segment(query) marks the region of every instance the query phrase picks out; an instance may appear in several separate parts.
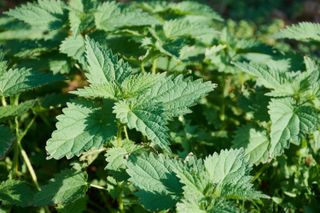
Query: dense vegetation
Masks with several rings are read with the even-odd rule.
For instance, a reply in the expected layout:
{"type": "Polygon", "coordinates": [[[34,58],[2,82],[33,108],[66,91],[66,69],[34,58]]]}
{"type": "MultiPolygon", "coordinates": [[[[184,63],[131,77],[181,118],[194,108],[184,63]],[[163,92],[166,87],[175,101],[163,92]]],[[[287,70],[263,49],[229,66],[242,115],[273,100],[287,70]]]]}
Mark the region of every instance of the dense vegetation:
{"type": "MultiPolygon", "coordinates": [[[[242,1],[226,1],[210,5],[193,1],[170,2],[166,1],[132,1],[124,3],[94,0],[40,0],[25,3],[4,11],[0,18],[0,212],[183,212],[319,212],[320,188],[320,78],[319,59],[320,23],[302,22],[288,26],[280,19],[269,20],[268,11],[273,7],[283,8],[286,13],[276,15],[289,20],[300,19],[294,14],[301,4],[297,1],[250,1],[252,8],[242,1]],[[215,12],[212,6],[223,13],[215,12]]],[[[0,1],[1,6],[13,6],[0,1]]]]}

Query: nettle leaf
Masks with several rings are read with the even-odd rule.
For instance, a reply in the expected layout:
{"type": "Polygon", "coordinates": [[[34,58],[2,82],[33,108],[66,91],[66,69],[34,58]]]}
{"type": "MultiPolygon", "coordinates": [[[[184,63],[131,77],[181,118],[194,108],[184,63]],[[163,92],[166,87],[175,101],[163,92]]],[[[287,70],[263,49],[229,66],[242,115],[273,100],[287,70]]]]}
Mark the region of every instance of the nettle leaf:
{"type": "Polygon", "coordinates": [[[234,147],[237,148],[244,148],[245,152],[245,155],[249,156],[249,161],[252,165],[253,164],[257,165],[261,163],[265,163],[268,159],[269,156],[268,151],[270,143],[269,139],[265,131],[258,130],[254,128],[251,126],[247,125],[240,128],[236,131],[236,134],[233,140],[234,147]]]}
{"type": "Polygon", "coordinates": [[[15,137],[14,135],[9,128],[3,125],[0,125],[0,160],[2,160],[5,156],[6,154],[10,149],[15,139],[15,137]]]}
{"type": "Polygon", "coordinates": [[[199,16],[206,17],[210,19],[219,21],[223,21],[222,17],[219,14],[212,10],[212,8],[207,5],[198,3],[199,2],[191,1],[184,1],[177,3],[173,3],[169,4],[169,8],[178,14],[182,15],[193,16],[199,16]]]}
{"type": "Polygon", "coordinates": [[[152,211],[156,211],[168,209],[174,207],[182,192],[181,184],[180,184],[178,179],[175,175],[170,169],[170,167],[167,162],[168,160],[162,155],[155,157],[152,153],[148,156],[131,156],[128,163],[128,167],[127,172],[130,176],[130,180],[139,190],[136,194],[139,198],[144,207],[152,211]]]}
{"type": "Polygon", "coordinates": [[[36,102],[36,100],[30,100],[23,102],[18,105],[12,105],[4,106],[0,107],[0,120],[6,118],[15,116],[19,116],[26,112],[34,106],[36,102]]]}
{"type": "Polygon", "coordinates": [[[163,26],[164,33],[168,39],[175,39],[183,36],[188,37],[196,38],[202,36],[206,35],[204,34],[209,34],[213,35],[216,31],[210,27],[206,25],[203,21],[199,20],[188,19],[184,18],[179,18],[181,19],[176,19],[170,20],[165,22],[163,26]]]}
{"type": "Polygon", "coordinates": [[[155,25],[159,24],[159,21],[154,17],[142,11],[142,10],[125,7],[113,1],[109,2],[105,2],[98,6],[97,12],[95,14],[95,22],[98,29],[101,29],[106,31],[110,31],[121,28],[126,27],[142,26],[155,25]]]}
{"type": "Polygon", "coordinates": [[[20,69],[11,69],[6,72],[1,76],[0,77],[0,96],[9,96],[16,95],[22,92],[36,88],[54,82],[63,80],[62,76],[54,75],[45,73],[35,72],[34,72],[29,69],[24,68],[20,69]]]}
{"type": "Polygon", "coordinates": [[[95,3],[91,0],[71,0],[69,3],[69,18],[71,29],[73,35],[77,35],[84,31],[91,29],[94,27],[94,20],[93,9],[95,9],[95,3]]]}
{"type": "Polygon", "coordinates": [[[167,125],[167,119],[163,113],[163,109],[159,106],[146,104],[132,103],[125,101],[117,102],[114,107],[114,111],[113,111],[116,115],[117,119],[121,122],[125,124],[131,129],[135,129],[140,132],[144,135],[148,137],[153,143],[159,146],[167,151],[170,151],[168,138],[169,138],[168,130],[167,125]]]}
{"type": "Polygon", "coordinates": [[[86,57],[88,65],[88,73],[85,74],[88,79],[89,83],[93,85],[97,85],[107,83],[113,81],[120,84],[129,76],[133,73],[133,71],[129,64],[120,59],[115,55],[113,54],[111,50],[104,47],[97,42],[88,38],[86,40],[86,57]]]}
{"type": "Polygon", "coordinates": [[[283,71],[279,70],[275,68],[271,68],[264,65],[259,64],[239,63],[235,63],[236,66],[243,71],[251,75],[253,75],[257,77],[257,82],[261,84],[267,88],[270,89],[275,90],[270,93],[267,93],[272,96],[277,96],[281,97],[286,96],[290,96],[294,95],[296,91],[294,86],[292,83],[293,80],[283,71]]]}
{"type": "Polygon", "coordinates": [[[32,199],[34,195],[34,192],[28,184],[24,182],[16,180],[7,180],[7,181],[0,183],[0,200],[7,203],[18,206],[23,207],[25,207],[31,205],[32,199]]]}
{"type": "Polygon", "coordinates": [[[127,140],[123,140],[123,145],[120,147],[118,146],[111,148],[107,151],[105,156],[108,163],[105,169],[114,171],[118,171],[122,169],[126,169],[127,167],[127,159],[131,154],[136,152],[140,150],[142,147],[137,145],[132,141],[125,139],[127,140]]]}
{"type": "Polygon", "coordinates": [[[271,144],[270,153],[271,157],[277,156],[283,153],[284,149],[288,148],[290,143],[300,144],[300,137],[306,134],[310,133],[316,129],[319,124],[318,115],[314,108],[309,106],[296,104],[294,100],[290,98],[282,98],[280,99],[272,99],[269,105],[269,110],[270,118],[272,123],[271,128],[271,144]]]}
{"type": "Polygon", "coordinates": [[[232,149],[230,150],[222,150],[220,154],[216,153],[207,157],[205,160],[199,160],[192,156],[187,157],[184,161],[166,158],[162,155],[155,156],[154,154],[138,156],[130,156],[127,171],[130,176],[129,181],[133,183],[139,190],[137,194],[144,206],[150,210],[162,210],[169,209],[176,205],[178,212],[206,212],[217,208],[229,202],[231,206],[236,204],[231,201],[236,199],[245,200],[254,200],[267,197],[254,189],[249,172],[251,168],[243,149],[232,149]],[[161,196],[166,196],[165,201],[161,196]]]}
{"type": "Polygon", "coordinates": [[[142,102],[152,102],[162,106],[165,115],[169,117],[174,117],[191,112],[189,108],[191,107],[202,97],[213,90],[217,86],[209,82],[204,82],[200,79],[194,81],[189,78],[185,78],[181,75],[176,77],[172,76],[165,77],[162,81],[158,81],[153,87],[144,94],[137,98],[142,102]]]}
{"type": "Polygon", "coordinates": [[[26,3],[21,6],[11,10],[5,13],[8,15],[24,22],[30,25],[43,29],[56,29],[64,24],[65,19],[64,14],[65,5],[62,1],[58,0],[39,0],[34,3],[26,3]]]}
{"type": "Polygon", "coordinates": [[[57,116],[58,123],[56,125],[57,129],[52,133],[52,137],[47,142],[46,149],[49,155],[49,158],[59,159],[65,156],[71,158],[91,149],[92,148],[99,148],[104,145],[116,135],[116,128],[115,119],[111,112],[112,110],[110,103],[105,100],[101,106],[92,102],[84,100],[76,100],[70,103],[67,103],[67,108],[62,109],[64,114],[57,116]]]}
{"type": "Polygon", "coordinates": [[[285,38],[298,40],[303,41],[309,41],[311,40],[320,41],[320,24],[316,23],[306,22],[300,22],[300,23],[286,27],[286,28],[275,34],[275,38],[285,38]]]}
{"type": "Polygon", "coordinates": [[[86,98],[99,98],[116,99],[117,95],[118,89],[116,85],[108,82],[105,83],[97,85],[91,85],[91,86],[78,89],[75,91],[71,91],[70,93],[86,98]]]}
{"type": "Polygon", "coordinates": [[[85,49],[85,42],[84,38],[80,35],[76,36],[72,36],[68,37],[63,41],[62,42],[59,48],[60,52],[65,54],[74,59],[79,61],[80,63],[84,64],[85,59],[84,55],[85,49]]]}
{"type": "Polygon", "coordinates": [[[50,205],[55,204],[66,204],[71,203],[79,199],[84,197],[88,188],[87,177],[87,173],[73,169],[67,169],[69,170],[64,170],[58,174],[52,179],[50,181],[47,185],[41,187],[41,191],[36,193],[33,200],[33,205],[40,206],[50,205]]]}

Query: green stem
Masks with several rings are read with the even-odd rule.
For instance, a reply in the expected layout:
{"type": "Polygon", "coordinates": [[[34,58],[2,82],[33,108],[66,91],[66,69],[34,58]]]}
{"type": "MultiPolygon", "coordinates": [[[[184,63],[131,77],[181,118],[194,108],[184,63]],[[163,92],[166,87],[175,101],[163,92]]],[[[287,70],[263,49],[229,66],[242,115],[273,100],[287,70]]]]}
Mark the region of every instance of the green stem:
{"type": "Polygon", "coordinates": [[[27,154],[23,148],[22,147],[20,143],[19,145],[20,151],[23,159],[31,176],[33,182],[36,187],[36,188],[39,192],[41,189],[38,183],[37,178],[35,171],[27,154]]]}
{"type": "Polygon", "coordinates": [[[142,73],[145,73],[144,62],[141,62],[140,66],[142,73]]]}
{"type": "Polygon", "coordinates": [[[104,187],[94,184],[90,184],[90,187],[95,188],[101,190],[105,190],[106,191],[108,190],[104,187]]]}
{"type": "Polygon", "coordinates": [[[262,173],[266,170],[269,165],[270,164],[264,164],[258,171],[254,177],[253,176],[252,182],[258,179],[262,173]]]}
{"type": "Polygon", "coordinates": [[[3,97],[2,95],[1,100],[3,106],[7,106],[7,104],[6,100],[4,96],[3,97]]]}
{"type": "Polygon", "coordinates": [[[152,74],[156,74],[157,70],[157,58],[153,60],[152,67],[152,74]]]}
{"type": "Polygon", "coordinates": [[[129,140],[129,136],[127,131],[127,127],[125,125],[124,127],[124,131],[126,139],[129,140]]]}
{"type": "Polygon", "coordinates": [[[122,138],[121,134],[122,130],[121,125],[118,125],[117,138],[117,143],[118,147],[122,147],[122,138]]]}

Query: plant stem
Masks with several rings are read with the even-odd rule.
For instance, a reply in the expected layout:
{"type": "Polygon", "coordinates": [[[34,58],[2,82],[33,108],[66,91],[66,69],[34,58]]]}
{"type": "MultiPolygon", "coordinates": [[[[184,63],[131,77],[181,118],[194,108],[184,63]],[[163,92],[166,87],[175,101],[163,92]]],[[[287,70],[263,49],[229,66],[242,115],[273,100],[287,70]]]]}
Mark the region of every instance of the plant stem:
{"type": "Polygon", "coordinates": [[[6,100],[4,96],[3,97],[2,95],[1,100],[3,106],[7,106],[7,104],[6,100]]]}
{"type": "Polygon", "coordinates": [[[90,184],[90,187],[102,190],[108,190],[106,188],[95,184],[90,184]]]}
{"type": "Polygon", "coordinates": [[[31,176],[32,180],[38,191],[42,190],[41,189],[38,183],[36,174],[29,158],[27,154],[23,148],[22,147],[20,143],[19,142],[19,146],[22,157],[24,161],[31,176]]]}
{"type": "Polygon", "coordinates": [[[157,58],[153,60],[152,67],[152,74],[156,74],[157,70],[157,58]]]}
{"type": "Polygon", "coordinates": [[[124,126],[124,131],[126,139],[129,140],[128,131],[127,133],[127,128],[128,127],[124,126]]]}
{"type": "Polygon", "coordinates": [[[122,130],[120,123],[118,126],[117,137],[117,144],[120,148],[122,145],[122,138],[121,134],[122,130]]]}
{"type": "Polygon", "coordinates": [[[141,62],[140,66],[142,73],[145,73],[144,62],[141,62]]]}

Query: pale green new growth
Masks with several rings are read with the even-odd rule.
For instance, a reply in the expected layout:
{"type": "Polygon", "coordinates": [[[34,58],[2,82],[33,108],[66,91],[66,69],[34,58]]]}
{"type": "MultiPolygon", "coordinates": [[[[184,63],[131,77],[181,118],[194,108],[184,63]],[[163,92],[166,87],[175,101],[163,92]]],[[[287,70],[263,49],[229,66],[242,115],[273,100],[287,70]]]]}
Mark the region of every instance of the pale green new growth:
{"type": "Polygon", "coordinates": [[[275,34],[275,37],[278,38],[285,38],[298,40],[305,41],[315,40],[316,41],[320,41],[320,24],[316,23],[306,22],[300,22],[300,23],[293,25],[289,26],[281,31],[275,34]]]}
{"type": "Polygon", "coordinates": [[[87,173],[73,169],[68,170],[64,170],[58,174],[52,179],[50,180],[48,184],[41,187],[41,191],[35,194],[33,202],[33,205],[40,206],[50,205],[55,204],[66,204],[71,203],[85,196],[85,194],[88,188],[87,177],[87,173]]]}
{"type": "Polygon", "coordinates": [[[93,148],[99,148],[108,142],[116,133],[114,117],[111,112],[111,108],[110,103],[106,102],[100,107],[92,102],[83,100],[78,100],[67,104],[67,108],[62,109],[64,114],[57,116],[58,123],[56,124],[57,128],[52,134],[52,137],[47,142],[46,149],[49,155],[49,158],[59,159],[65,156],[71,159],[74,155],[79,156],[80,154],[93,148]]]}

